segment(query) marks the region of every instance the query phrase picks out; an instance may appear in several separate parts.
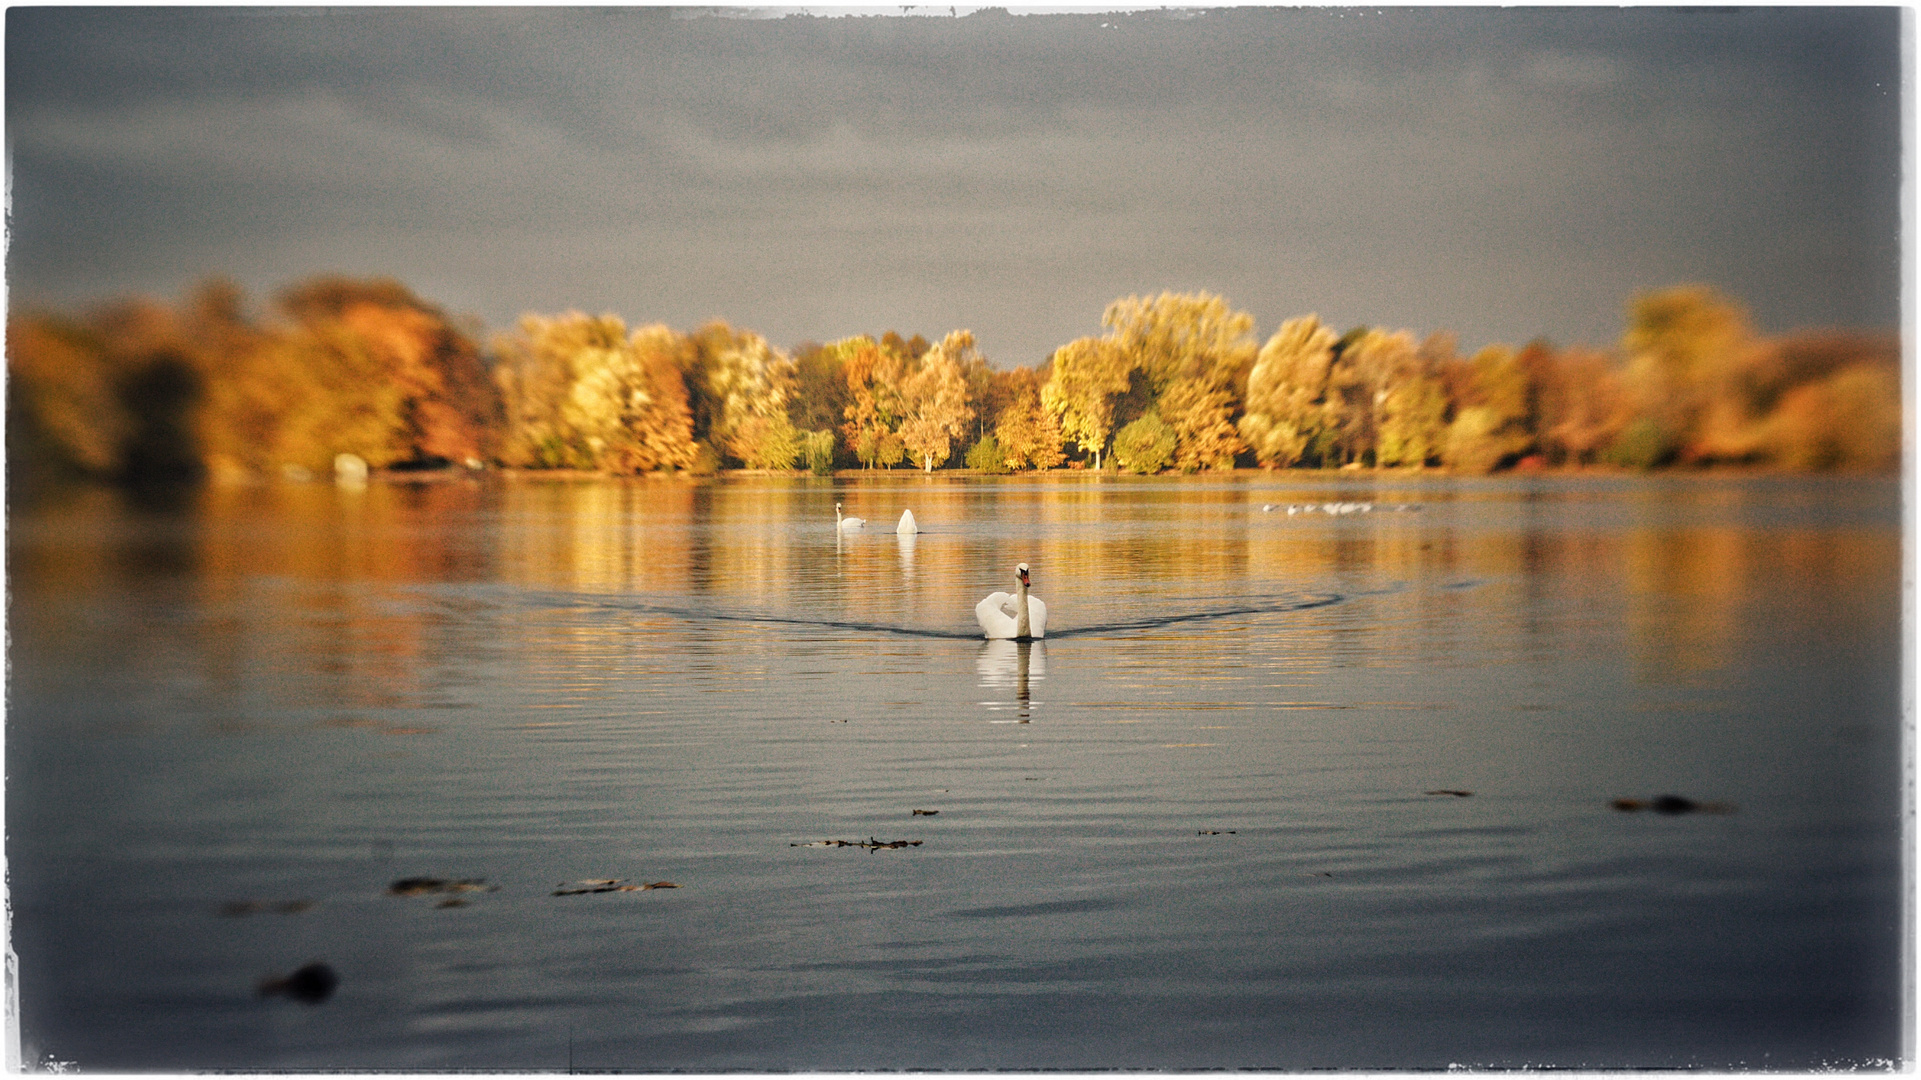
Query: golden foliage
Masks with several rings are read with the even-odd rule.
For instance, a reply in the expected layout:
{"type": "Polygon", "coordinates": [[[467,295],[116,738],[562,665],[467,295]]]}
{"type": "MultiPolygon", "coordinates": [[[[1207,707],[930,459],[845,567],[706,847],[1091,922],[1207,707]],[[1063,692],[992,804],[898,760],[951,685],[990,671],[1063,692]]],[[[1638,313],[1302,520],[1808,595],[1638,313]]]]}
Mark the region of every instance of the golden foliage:
{"type": "Polygon", "coordinates": [[[282,292],[270,322],[254,322],[237,287],[211,280],[177,306],[136,298],[74,316],[21,312],[8,318],[8,451],[16,479],[69,474],[133,483],[326,472],[337,454],[354,453],[376,468],[491,459],[524,467],[711,471],[723,464],[832,471],[837,452],[888,468],[909,454],[927,471],[948,463],[960,438],[1007,468],[1053,468],[1071,439],[1098,469],[1110,442],[1129,469],[1226,469],[1248,459],[1268,467],[1356,463],[1489,471],[1533,453],[1564,465],[1741,462],[1805,470],[1898,468],[1902,434],[1899,340],[1836,332],[1758,337],[1741,306],[1700,285],[1636,296],[1617,352],[1490,345],[1463,362],[1449,337],[1361,327],[1338,336],[1311,314],[1289,320],[1257,350],[1252,317],[1208,293],[1124,297],[1101,313],[1105,334],[1063,344],[1042,369],[991,370],[970,331],[956,330],[937,344],[892,333],[803,347],[795,360],[756,334],[716,321],[684,335],[659,324],[631,329],[615,315],[527,315],[484,356],[464,328],[393,280],[317,277],[282,292]],[[1125,453],[1114,429],[1127,422],[1125,453]]]}
{"type": "Polygon", "coordinates": [[[1052,355],[1052,375],[1040,390],[1041,405],[1056,418],[1063,434],[1099,460],[1113,425],[1113,395],[1126,392],[1132,366],[1124,352],[1108,339],[1082,337],[1062,346],[1052,355]]]}
{"type": "Polygon", "coordinates": [[[1059,466],[1065,459],[1063,448],[1065,441],[1057,416],[1041,405],[1039,374],[1029,369],[1018,369],[1026,378],[1017,380],[1006,404],[998,413],[993,435],[1006,467],[1010,469],[1032,468],[1044,470],[1059,466]]]}
{"type": "Polygon", "coordinates": [[[1114,442],[1114,459],[1125,470],[1144,475],[1158,473],[1175,460],[1177,442],[1176,433],[1152,411],[1125,425],[1116,435],[1114,442]]]}
{"type": "Polygon", "coordinates": [[[1890,471],[1899,466],[1902,425],[1900,389],[1897,369],[1890,365],[1859,362],[1818,381],[1806,383],[1784,393],[1777,408],[1763,426],[1758,441],[1772,460],[1789,469],[1810,470],[1890,471]]]}
{"type": "Polygon", "coordinates": [[[708,439],[749,468],[790,469],[801,452],[801,433],[790,420],[786,407],[795,383],[794,361],[752,331],[736,331],[721,322],[710,323],[696,336],[699,376],[707,399],[710,421],[708,439]]]}
{"type": "Polygon", "coordinates": [[[639,328],[629,333],[622,319],[610,314],[594,317],[575,311],[556,317],[523,315],[516,334],[499,340],[496,374],[509,417],[500,459],[519,467],[580,468],[632,473],[688,468],[696,455],[683,369],[691,362],[692,343],[660,324],[639,328]]]}
{"type": "Polygon", "coordinates": [[[968,387],[963,371],[980,361],[972,331],[954,330],[922,357],[917,370],[903,382],[901,394],[904,416],[898,432],[903,445],[921,461],[924,471],[931,471],[951,458],[953,439],[964,436],[966,423],[975,414],[968,403],[968,387]]]}
{"type": "Polygon", "coordinates": [[[851,400],[843,411],[847,421],[842,428],[850,448],[865,467],[890,467],[901,460],[906,451],[894,429],[906,411],[900,395],[905,366],[913,359],[899,347],[876,342],[871,338],[863,336],[840,341],[828,346],[840,359],[851,400]]]}
{"type": "Polygon", "coordinates": [[[1261,465],[1270,468],[1290,466],[1301,460],[1312,438],[1330,425],[1330,409],[1326,398],[1337,335],[1321,323],[1315,314],[1289,319],[1262,347],[1249,376],[1244,413],[1238,429],[1261,465]]]}

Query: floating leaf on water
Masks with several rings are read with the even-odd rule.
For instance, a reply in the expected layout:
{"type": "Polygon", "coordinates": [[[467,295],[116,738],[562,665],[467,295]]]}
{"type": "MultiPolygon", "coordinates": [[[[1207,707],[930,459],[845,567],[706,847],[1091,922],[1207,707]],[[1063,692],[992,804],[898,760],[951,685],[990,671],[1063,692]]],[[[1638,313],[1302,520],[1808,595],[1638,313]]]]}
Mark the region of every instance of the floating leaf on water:
{"type": "Polygon", "coordinates": [[[789,846],[810,847],[857,847],[870,850],[895,849],[921,845],[924,841],[916,840],[899,840],[883,842],[871,837],[866,841],[824,840],[804,843],[794,842],[789,846]]]}
{"type": "Polygon", "coordinates": [[[1236,834],[1236,830],[1199,830],[1197,835],[1232,835],[1236,834]]]}
{"type": "Polygon", "coordinates": [[[423,877],[412,877],[395,880],[388,888],[387,892],[392,895],[407,896],[419,896],[440,893],[485,892],[498,891],[498,886],[485,883],[485,879],[443,879],[423,877]]]}
{"type": "Polygon", "coordinates": [[[913,816],[934,816],[938,814],[938,810],[915,809],[911,812],[913,816]]]}
{"type": "Polygon", "coordinates": [[[1472,796],[1473,791],[1454,789],[1438,789],[1426,791],[1425,794],[1429,796],[1439,796],[1444,795],[1464,798],[1472,796]]]}
{"type": "Polygon", "coordinates": [[[324,962],[314,961],[284,976],[271,976],[260,981],[257,988],[260,997],[279,995],[307,1004],[318,1004],[331,996],[340,981],[337,972],[324,962]]]}

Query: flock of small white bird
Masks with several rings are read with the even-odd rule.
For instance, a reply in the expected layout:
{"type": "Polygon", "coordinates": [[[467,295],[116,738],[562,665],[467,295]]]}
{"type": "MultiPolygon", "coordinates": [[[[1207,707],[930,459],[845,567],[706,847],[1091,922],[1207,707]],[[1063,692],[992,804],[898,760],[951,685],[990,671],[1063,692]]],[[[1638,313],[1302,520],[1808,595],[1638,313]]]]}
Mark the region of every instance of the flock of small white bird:
{"type": "Polygon", "coordinates": [[[1282,507],[1277,504],[1263,504],[1262,512],[1274,512],[1284,509],[1289,516],[1318,512],[1331,515],[1342,515],[1358,513],[1385,512],[1411,512],[1419,509],[1418,505],[1406,504],[1377,507],[1373,502],[1330,502],[1317,504],[1292,504],[1282,507]]]}

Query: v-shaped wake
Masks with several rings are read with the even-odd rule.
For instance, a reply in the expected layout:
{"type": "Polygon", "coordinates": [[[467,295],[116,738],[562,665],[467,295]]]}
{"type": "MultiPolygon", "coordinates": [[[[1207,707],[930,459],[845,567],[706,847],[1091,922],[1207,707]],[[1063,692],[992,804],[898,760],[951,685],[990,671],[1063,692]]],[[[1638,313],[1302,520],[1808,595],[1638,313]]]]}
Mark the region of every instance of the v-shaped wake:
{"type": "MultiPolygon", "coordinates": [[[[979,628],[939,628],[847,619],[837,619],[664,602],[633,597],[587,594],[541,594],[534,599],[549,601],[556,607],[590,607],[602,610],[668,617],[695,623],[744,623],[840,630],[912,638],[947,640],[983,640],[979,628]]],[[[1157,615],[1092,624],[1049,627],[1046,640],[1098,636],[1157,629],[1163,627],[1250,615],[1283,614],[1316,609],[1344,603],[1349,597],[1335,593],[1308,596],[1254,597],[1222,605],[1157,615]]]]}

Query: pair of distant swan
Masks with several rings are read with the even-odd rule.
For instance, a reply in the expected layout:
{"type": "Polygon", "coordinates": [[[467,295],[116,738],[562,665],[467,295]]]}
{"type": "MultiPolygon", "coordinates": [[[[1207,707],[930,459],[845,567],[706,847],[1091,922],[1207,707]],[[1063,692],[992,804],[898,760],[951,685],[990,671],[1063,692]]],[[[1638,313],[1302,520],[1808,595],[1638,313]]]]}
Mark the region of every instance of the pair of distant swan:
{"type": "MultiPolygon", "coordinates": [[[[867,519],[842,515],[842,504],[836,503],[837,530],[844,532],[858,530],[865,527],[867,519]]],[[[905,510],[896,529],[897,534],[910,536],[918,533],[918,527],[911,510],[905,510]]]]}

